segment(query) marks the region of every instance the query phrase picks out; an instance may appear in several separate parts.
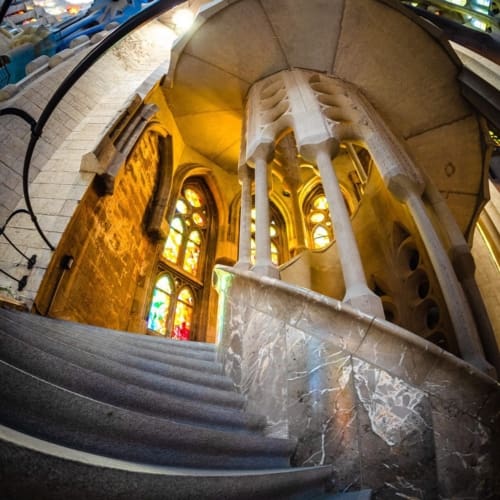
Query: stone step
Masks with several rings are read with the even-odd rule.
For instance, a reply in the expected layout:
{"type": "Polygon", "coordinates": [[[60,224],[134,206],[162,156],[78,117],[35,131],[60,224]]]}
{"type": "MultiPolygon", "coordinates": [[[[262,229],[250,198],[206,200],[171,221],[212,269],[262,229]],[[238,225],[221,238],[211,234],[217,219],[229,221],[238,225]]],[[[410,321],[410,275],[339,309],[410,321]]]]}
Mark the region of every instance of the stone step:
{"type": "Polygon", "coordinates": [[[295,444],[289,440],[263,437],[255,433],[226,431],[176,422],[172,420],[148,415],[94,400],[49,383],[2,361],[0,365],[0,401],[0,421],[6,426],[29,435],[71,448],[109,457],[149,464],[204,468],[250,469],[287,467],[295,444]]]}
{"type": "Polygon", "coordinates": [[[65,347],[56,344],[49,354],[50,344],[43,342],[44,351],[18,338],[0,331],[0,359],[43,380],[90,398],[153,416],[167,417],[176,421],[210,426],[218,428],[248,431],[265,429],[266,417],[243,412],[232,408],[204,402],[201,397],[205,395],[203,387],[193,385],[193,389],[199,389],[195,400],[172,395],[165,390],[164,377],[159,375],[151,376],[108,360],[91,355],[75,356],[75,351],[71,350],[61,352],[65,347]],[[69,361],[71,353],[75,359],[74,363],[69,361]]]}
{"type": "Polygon", "coordinates": [[[182,380],[182,373],[177,373],[175,368],[166,362],[152,362],[137,356],[132,356],[111,350],[103,352],[103,347],[90,344],[74,343],[70,335],[56,336],[50,335],[40,328],[31,330],[26,329],[26,325],[21,325],[9,319],[3,318],[0,329],[5,334],[28,343],[37,348],[72,363],[116,378],[121,381],[131,383],[148,389],[160,391],[180,397],[191,398],[208,403],[234,408],[242,408],[244,404],[244,397],[235,392],[232,383],[228,383],[228,379],[220,375],[207,377],[207,374],[199,373],[192,369],[184,374],[189,375],[188,380],[182,380]]]}
{"type": "Polygon", "coordinates": [[[0,319],[15,321],[20,326],[24,326],[29,330],[44,332],[45,336],[56,338],[65,338],[69,336],[74,344],[91,345],[110,355],[116,351],[156,361],[166,361],[170,364],[174,365],[212,373],[222,373],[222,366],[216,362],[214,347],[210,347],[210,351],[200,348],[201,343],[193,342],[184,342],[142,335],[137,335],[60,320],[54,320],[27,313],[19,313],[18,317],[14,311],[9,311],[0,308],[0,319]]]}
{"type": "MultiPolygon", "coordinates": [[[[28,328],[26,324],[20,324],[9,318],[2,318],[0,325],[0,331],[31,344],[36,347],[73,362],[80,357],[91,356],[99,356],[100,363],[105,365],[109,362],[121,364],[126,376],[129,369],[142,370],[148,374],[155,373],[175,380],[187,382],[193,384],[201,384],[211,388],[234,392],[234,385],[228,377],[218,373],[209,375],[194,368],[192,364],[188,359],[182,358],[190,367],[188,368],[172,364],[170,356],[162,356],[162,361],[151,361],[137,355],[128,354],[112,344],[111,347],[100,344],[96,344],[89,340],[75,342],[71,333],[58,333],[48,332],[40,326],[36,328],[28,328]]],[[[174,363],[179,359],[175,356],[174,363]]]]}
{"type": "Polygon", "coordinates": [[[312,500],[371,500],[373,497],[373,490],[359,490],[361,491],[356,491],[337,493],[323,493],[318,496],[310,499],[312,500]]]}
{"type": "Polygon", "coordinates": [[[4,309],[0,311],[0,316],[15,318],[17,322],[24,323],[35,324],[50,329],[55,329],[59,331],[71,332],[75,336],[91,337],[95,342],[106,341],[112,339],[120,343],[158,349],[161,352],[169,352],[180,356],[187,355],[192,358],[209,361],[215,361],[216,355],[216,346],[213,344],[191,341],[182,341],[161,337],[130,333],[106,328],[83,324],[66,320],[49,318],[32,314],[25,312],[18,315],[13,311],[4,309]]]}
{"type": "Polygon", "coordinates": [[[12,500],[68,500],[106,500],[122,498],[156,500],[172,499],[181,500],[193,499],[216,500],[254,500],[258,499],[281,500],[308,500],[320,494],[332,473],[331,466],[307,468],[243,471],[226,471],[197,468],[187,469],[146,465],[102,457],[52,444],[0,426],[0,455],[3,459],[0,469],[0,485],[4,498],[12,500]]]}

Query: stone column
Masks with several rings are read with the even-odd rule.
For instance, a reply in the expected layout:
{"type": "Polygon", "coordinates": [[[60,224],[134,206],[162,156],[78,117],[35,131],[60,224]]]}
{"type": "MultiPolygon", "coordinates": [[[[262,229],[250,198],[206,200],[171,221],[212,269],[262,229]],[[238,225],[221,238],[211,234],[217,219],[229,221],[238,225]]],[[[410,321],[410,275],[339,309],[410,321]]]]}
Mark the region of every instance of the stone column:
{"type": "Polygon", "coordinates": [[[251,268],[251,213],[252,205],[250,169],[245,163],[238,168],[239,178],[241,186],[240,224],[239,239],[239,250],[238,261],[235,266],[237,268],[247,270],[251,268]]]}
{"type": "Polygon", "coordinates": [[[258,275],[279,278],[279,272],[276,266],[272,263],[271,254],[269,194],[268,175],[268,163],[272,155],[272,145],[264,144],[257,148],[253,155],[252,159],[255,165],[255,196],[256,224],[256,259],[255,266],[251,269],[258,275]]]}
{"type": "Polygon", "coordinates": [[[494,332],[485,306],[475,278],[475,263],[467,243],[458,225],[441,194],[434,185],[431,180],[427,178],[426,183],[425,195],[431,204],[440,222],[441,226],[447,234],[451,247],[448,252],[453,268],[460,283],[470,306],[476,323],[479,336],[486,358],[495,368],[498,376],[500,372],[500,355],[494,332]]]}
{"type": "Polygon", "coordinates": [[[299,185],[299,181],[294,179],[289,181],[288,183],[290,187],[293,215],[295,232],[296,236],[296,244],[294,250],[294,254],[296,255],[306,250],[305,235],[303,214],[300,206],[299,201],[297,190],[299,185]]]}
{"type": "Polygon", "coordinates": [[[393,179],[390,186],[393,193],[407,205],[413,218],[426,249],[441,288],[455,332],[462,358],[490,376],[495,376],[495,369],[486,361],[479,337],[477,329],[463,291],[459,283],[450,260],[428,215],[418,189],[410,180],[402,176],[397,179],[393,179]]]}
{"type": "Polygon", "coordinates": [[[346,290],[344,301],[368,314],[384,318],[384,313],[381,299],[368,288],[357,244],[352,228],[351,222],[331,160],[338,149],[338,142],[333,139],[315,145],[306,145],[300,150],[304,155],[310,157],[315,156],[315,160],[320,172],[323,186],[328,203],[335,233],[335,237],[341,263],[346,290]]]}

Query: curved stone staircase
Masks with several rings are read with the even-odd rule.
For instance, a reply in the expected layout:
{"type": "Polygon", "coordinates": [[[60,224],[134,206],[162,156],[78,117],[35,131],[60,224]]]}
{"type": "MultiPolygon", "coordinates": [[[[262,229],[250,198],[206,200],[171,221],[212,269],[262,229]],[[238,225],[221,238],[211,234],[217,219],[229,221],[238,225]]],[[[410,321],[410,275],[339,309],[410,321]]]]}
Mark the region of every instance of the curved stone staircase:
{"type": "MultiPolygon", "coordinates": [[[[331,467],[291,468],[289,462],[294,449],[293,441],[265,436],[266,418],[244,411],[245,399],[234,390],[232,381],[223,375],[212,345],[180,342],[151,337],[139,336],[6,310],[0,309],[0,489],[4,499],[130,499],[181,498],[220,499],[337,498],[324,493],[331,477],[331,467]]],[[[370,492],[358,492],[355,498],[370,498],[370,492]]]]}

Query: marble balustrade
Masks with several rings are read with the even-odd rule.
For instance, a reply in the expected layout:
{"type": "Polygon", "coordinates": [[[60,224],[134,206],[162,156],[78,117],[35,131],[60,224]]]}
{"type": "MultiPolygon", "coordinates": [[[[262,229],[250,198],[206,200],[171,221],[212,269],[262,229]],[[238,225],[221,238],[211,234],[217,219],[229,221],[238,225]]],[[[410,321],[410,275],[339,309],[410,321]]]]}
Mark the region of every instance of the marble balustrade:
{"type": "Polygon", "coordinates": [[[248,399],[248,410],[267,415],[269,435],[296,438],[297,448],[293,459],[295,465],[316,465],[330,463],[334,465],[336,490],[374,488],[378,498],[495,498],[500,489],[498,448],[500,443],[498,432],[500,419],[500,385],[470,365],[406,330],[380,319],[366,315],[334,299],[267,277],[258,277],[252,272],[217,266],[213,276],[219,295],[219,316],[218,333],[219,355],[225,371],[248,399]]]}

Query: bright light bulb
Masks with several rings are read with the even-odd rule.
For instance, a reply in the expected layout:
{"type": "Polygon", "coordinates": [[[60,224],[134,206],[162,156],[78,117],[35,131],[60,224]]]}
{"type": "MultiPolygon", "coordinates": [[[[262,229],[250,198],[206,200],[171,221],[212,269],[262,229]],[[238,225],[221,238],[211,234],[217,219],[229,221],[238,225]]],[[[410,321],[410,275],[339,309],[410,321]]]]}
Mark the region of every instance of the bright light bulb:
{"type": "Polygon", "coordinates": [[[178,31],[183,32],[187,31],[190,28],[194,21],[194,15],[192,11],[188,9],[178,9],[173,15],[172,19],[178,31]]]}

